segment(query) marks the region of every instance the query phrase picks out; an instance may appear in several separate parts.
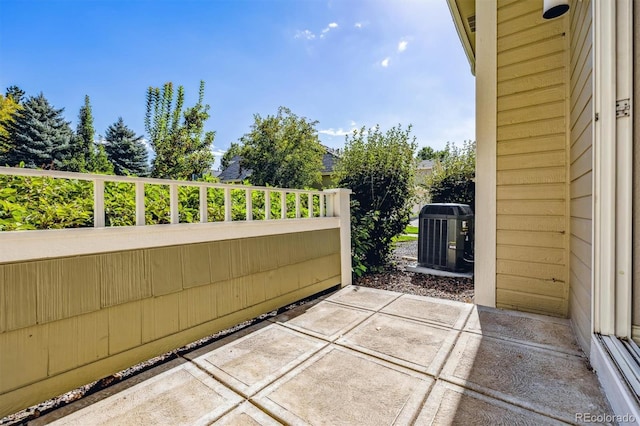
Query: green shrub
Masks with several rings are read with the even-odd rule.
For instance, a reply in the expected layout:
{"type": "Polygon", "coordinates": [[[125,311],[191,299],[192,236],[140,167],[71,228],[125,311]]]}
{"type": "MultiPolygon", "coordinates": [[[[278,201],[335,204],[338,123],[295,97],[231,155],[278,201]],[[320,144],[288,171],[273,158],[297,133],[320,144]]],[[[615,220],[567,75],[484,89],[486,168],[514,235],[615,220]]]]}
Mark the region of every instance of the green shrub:
{"type": "Polygon", "coordinates": [[[476,143],[471,141],[465,141],[462,148],[458,148],[453,144],[447,143],[445,150],[446,154],[443,160],[435,163],[432,174],[426,179],[426,186],[430,194],[431,201],[435,203],[458,203],[469,204],[474,211],[475,209],[475,173],[476,143]]]}
{"type": "Polygon", "coordinates": [[[394,127],[383,134],[378,126],[368,130],[362,129],[347,137],[346,144],[342,157],[337,166],[337,186],[353,190],[351,208],[352,258],[353,272],[357,275],[380,270],[388,264],[393,246],[393,238],[402,233],[405,227],[409,223],[414,192],[414,180],[415,164],[413,153],[416,149],[415,138],[410,137],[411,126],[406,130],[402,130],[401,126],[394,127]]]}
{"type": "MultiPolygon", "coordinates": [[[[94,222],[93,213],[93,183],[86,181],[40,177],[29,177],[0,175],[0,231],[92,227],[94,222]]],[[[132,226],[136,224],[135,205],[135,184],[126,182],[105,182],[105,193],[104,197],[106,226],[132,226]]],[[[170,191],[168,185],[145,184],[145,224],[150,225],[170,223],[170,191]]],[[[178,186],[178,210],[180,223],[194,223],[200,221],[199,187],[191,186],[178,186]]],[[[224,188],[208,188],[208,222],[225,221],[224,188]]],[[[246,204],[245,189],[231,189],[232,220],[237,221],[245,220],[246,204]]],[[[265,192],[255,190],[251,193],[253,220],[261,220],[265,218],[265,192]]],[[[271,192],[271,217],[277,219],[281,217],[280,193],[271,192]]],[[[289,193],[287,197],[287,218],[295,218],[295,194],[289,193]]],[[[308,217],[308,199],[306,195],[301,197],[300,210],[301,217],[308,217]]],[[[319,216],[319,197],[313,196],[313,216],[319,216]]]]}

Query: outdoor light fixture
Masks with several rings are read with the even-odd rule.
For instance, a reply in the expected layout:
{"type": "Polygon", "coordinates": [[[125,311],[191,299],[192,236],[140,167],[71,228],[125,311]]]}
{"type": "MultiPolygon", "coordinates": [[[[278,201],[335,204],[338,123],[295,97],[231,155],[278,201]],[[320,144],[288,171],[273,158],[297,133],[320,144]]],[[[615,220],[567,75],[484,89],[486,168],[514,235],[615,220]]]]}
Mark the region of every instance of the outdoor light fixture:
{"type": "Polygon", "coordinates": [[[543,0],[543,19],[553,19],[561,16],[567,12],[570,8],[569,4],[569,0],[543,0]]]}

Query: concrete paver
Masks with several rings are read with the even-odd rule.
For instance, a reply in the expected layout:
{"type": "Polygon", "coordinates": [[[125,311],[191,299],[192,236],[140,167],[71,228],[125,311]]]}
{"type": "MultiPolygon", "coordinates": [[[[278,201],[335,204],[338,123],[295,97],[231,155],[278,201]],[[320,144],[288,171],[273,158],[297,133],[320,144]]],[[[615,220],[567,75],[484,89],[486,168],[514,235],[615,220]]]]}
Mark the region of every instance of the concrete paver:
{"type": "Polygon", "coordinates": [[[337,341],[340,344],[370,355],[429,374],[435,377],[439,372],[454,344],[459,331],[440,327],[406,319],[376,313],[374,316],[345,336],[337,341]]]}
{"type": "Polygon", "coordinates": [[[517,342],[563,351],[570,354],[581,356],[582,353],[573,334],[569,320],[514,311],[506,311],[479,306],[473,310],[464,330],[487,336],[510,340],[517,342]]]}
{"type": "Polygon", "coordinates": [[[352,286],[348,286],[330,297],[327,300],[339,303],[376,311],[381,309],[386,305],[402,295],[399,293],[363,287],[352,286]]]}
{"type": "Polygon", "coordinates": [[[91,425],[98,424],[155,425],[176,424],[265,425],[281,424],[342,425],[413,424],[509,424],[538,425],[575,423],[575,413],[608,414],[612,413],[594,373],[589,369],[566,320],[479,307],[470,304],[349,286],[313,305],[305,305],[248,328],[105,390],[38,419],[35,423],[91,425]]]}
{"type": "Polygon", "coordinates": [[[462,329],[473,307],[471,304],[422,296],[408,295],[405,294],[398,298],[382,309],[382,312],[422,321],[454,328],[455,329],[462,329]]]}
{"type": "Polygon", "coordinates": [[[415,422],[415,426],[428,425],[507,425],[538,426],[566,424],[558,421],[521,408],[486,396],[452,384],[444,381],[438,381],[431,392],[415,422]]]}
{"type": "Polygon", "coordinates": [[[232,336],[227,340],[222,340],[191,354],[186,357],[243,396],[249,397],[265,386],[309,357],[328,343],[309,337],[276,324],[265,325],[261,325],[245,336],[234,341],[232,336]]]}
{"type": "Polygon", "coordinates": [[[99,402],[52,423],[54,425],[75,425],[79,426],[94,425],[159,425],[163,424],[180,425],[207,425],[241,402],[242,398],[190,363],[183,363],[99,402]]]}
{"type": "Polygon", "coordinates": [[[303,305],[275,317],[273,321],[277,323],[304,333],[330,341],[333,341],[373,314],[373,312],[352,307],[348,307],[330,302],[322,302],[310,308],[303,305]]]}
{"type": "Polygon", "coordinates": [[[580,412],[601,413],[608,413],[608,404],[603,396],[595,374],[587,368],[585,358],[549,350],[469,333],[463,333],[459,338],[453,351],[441,374],[442,379],[476,391],[567,422],[575,421],[575,414],[580,412]]]}
{"type": "Polygon", "coordinates": [[[335,346],[327,348],[262,392],[255,400],[264,409],[290,424],[339,425],[375,425],[408,424],[415,415],[434,380],[426,376],[384,361],[335,346]]]}

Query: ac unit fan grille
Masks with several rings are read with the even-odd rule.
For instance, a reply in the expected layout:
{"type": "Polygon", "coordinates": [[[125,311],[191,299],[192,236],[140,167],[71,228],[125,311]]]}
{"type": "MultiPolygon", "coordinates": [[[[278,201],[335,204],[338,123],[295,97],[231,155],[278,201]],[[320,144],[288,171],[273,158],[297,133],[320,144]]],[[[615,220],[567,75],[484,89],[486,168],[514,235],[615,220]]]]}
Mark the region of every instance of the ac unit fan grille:
{"type": "Polygon", "coordinates": [[[447,249],[448,223],[447,219],[426,218],[423,223],[426,231],[425,233],[426,243],[424,247],[426,249],[425,258],[426,262],[431,265],[444,267],[447,266],[447,249]]]}

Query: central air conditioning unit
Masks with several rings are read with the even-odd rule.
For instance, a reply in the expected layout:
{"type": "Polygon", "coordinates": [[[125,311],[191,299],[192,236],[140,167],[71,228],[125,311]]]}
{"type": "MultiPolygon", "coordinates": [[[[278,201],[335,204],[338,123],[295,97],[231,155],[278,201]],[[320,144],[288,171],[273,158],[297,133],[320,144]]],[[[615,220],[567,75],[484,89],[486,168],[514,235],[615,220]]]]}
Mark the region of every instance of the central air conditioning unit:
{"type": "Polygon", "coordinates": [[[473,269],[473,229],[474,215],[470,205],[447,203],[445,204],[427,204],[421,210],[419,217],[418,266],[455,272],[467,271],[473,269]]]}

